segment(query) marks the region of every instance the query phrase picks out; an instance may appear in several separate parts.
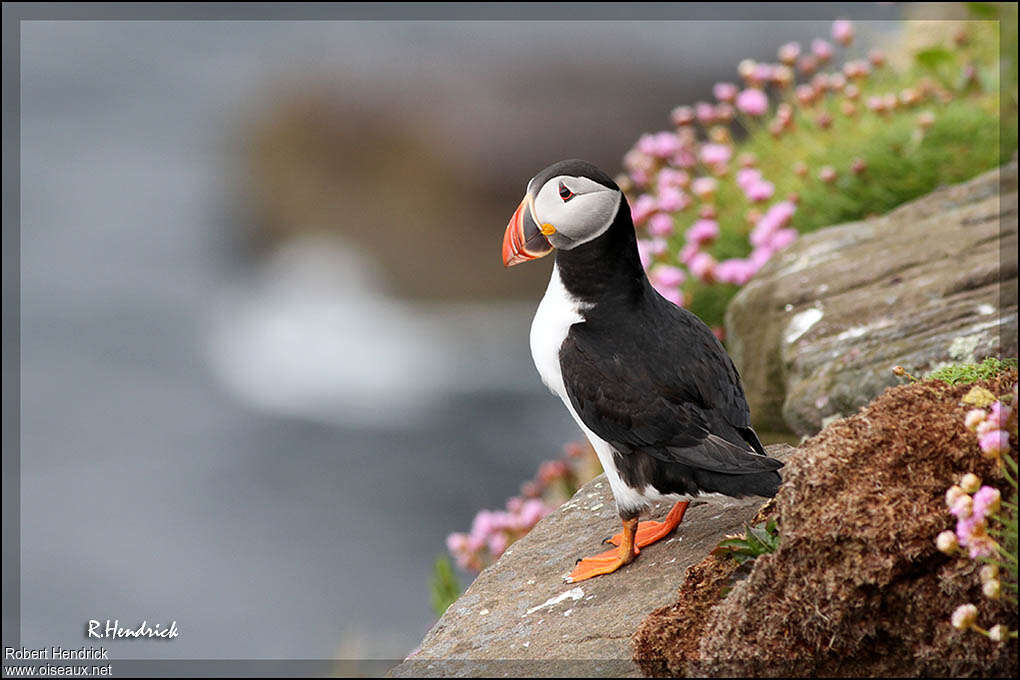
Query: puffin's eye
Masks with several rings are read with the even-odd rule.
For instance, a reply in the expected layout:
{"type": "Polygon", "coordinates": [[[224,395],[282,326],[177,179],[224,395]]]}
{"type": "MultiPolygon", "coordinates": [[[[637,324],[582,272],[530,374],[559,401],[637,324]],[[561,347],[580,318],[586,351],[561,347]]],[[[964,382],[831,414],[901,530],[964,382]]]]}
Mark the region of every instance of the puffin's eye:
{"type": "Polygon", "coordinates": [[[559,188],[559,194],[563,201],[566,202],[570,200],[575,194],[567,187],[560,181],[559,188]]]}

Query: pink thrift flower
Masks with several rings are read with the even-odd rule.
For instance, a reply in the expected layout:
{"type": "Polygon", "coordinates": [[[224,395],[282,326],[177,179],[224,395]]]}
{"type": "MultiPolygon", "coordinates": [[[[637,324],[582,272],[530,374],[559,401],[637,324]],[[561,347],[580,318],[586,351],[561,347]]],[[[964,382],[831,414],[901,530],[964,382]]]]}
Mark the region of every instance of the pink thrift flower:
{"type": "Polygon", "coordinates": [[[722,144],[711,143],[702,145],[700,154],[702,162],[708,165],[722,165],[728,163],[732,156],[732,149],[728,145],[722,144]]]}
{"type": "Polygon", "coordinates": [[[752,167],[743,167],[736,173],[736,182],[740,188],[746,192],[749,186],[762,180],[761,172],[757,169],[752,167]]]}
{"type": "Polygon", "coordinates": [[[815,58],[824,63],[833,57],[834,50],[833,45],[824,39],[816,38],[811,42],[811,51],[815,58]]]}
{"type": "Polygon", "coordinates": [[[802,55],[797,62],[797,69],[808,76],[813,73],[818,69],[819,59],[813,55],[802,55]]]}
{"type": "Polygon", "coordinates": [[[773,250],[777,252],[785,248],[795,241],[798,235],[797,231],[790,228],[782,229],[773,234],[768,244],[773,250]]]}
{"type": "Polygon", "coordinates": [[[971,409],[966,415],[964,423],[967,428],[973,431],[976,430],[979,425],[985,421],[988,414],[982,409],[971,409]]]}
{"type": "Polygon", "coordinates": [[[504,530],[510,526],[511,518],[509,513],[502,511],[493,511],[490,518],[491,522],[491,532],[496,532],[504,530]]]}
{"type": "Polygon", "coordinates": [[[494,513],[487,510],[481,510],[476,515],[472,523],[471,534],[471,538],[485,538],[496,528],[494,522],[494,513]]]}
{"type": "Polygon", "coordinates": [[[766,83],[772,79],[775,68],[773,65],[765,63],[757,63],[752,76],[752,81],[759,83],[766,83]]]}
{"type": "Polygon", "coordinates": [[[703,282],[709,283],[714,280],[714,269],[716,265],[716,261],[710,254],[703,252],[697,252],[691,259],[689,266],[692,274],[698,279],[703,282]]]}
{"type": "Polygon", "coordinates": [[[695,194],[701,198],[705,198],[712,195],[716,190],[718,185],[717,180],[711,177],[699,177],[692,182],[691,189],[695,194]]]}
{"type": "Polygon", "coordinates": [[[691,149],[685,148],[674,155],[671,160],[672,165],[679,168],[692,168],[697,165],[697,157],[691,149]]]}
{"type": "Polygon", "coordinates": [[[794,64],[800,54],[801,50],[800,44],[796,42],[790,42],[781,46],[778,51],[778,57],[781,62],[788,65],[794,64]]]}
{"type": "Polygon", "coordinates": [[[667,212],[678,212],[684,210],[690,205],[691,201],[690,197],[680,189],[669,186],[659,188],[658,205],[659,210],[667,212]]]}
{"type": "Polygon", "coordinates": [[[956,498],[950,508],[950,513],[960,519],[964,519],[971,518],[973,514],[973,499],[970,495],[963,493],[956,498]]]}
{"type": "Polygon", "coordinates": [[[793,81],[795,76],[793,71],[790,66],[784,65],[780,65],[773,69],[772,78],[772,82],[784,89],[790,85],[793,81]]]}
{"type": "Polygon", "coordinates": [[[978,424],[975,430],[979,438],[984,435],[994,430],[998,430],[996,423],[986,419],[978,424]]]}
{"type": "Polygon", "coordinates": [[[630,171],[628,176],[635,186],[640,188],[647,186],[650,176],[646,170],[642,169],[635,169],[630,171]]]}
{"type": "Polygon", "coordinates": [[[740,77],[747,81],[752,80],[755,74],[757,66],[756,62],[751,59],[743,59],[738,64],[737,70],[740,77]]]}
{"type": "Polygon", "coordinates": [[[997,429],[1005,429],[1011,413],[1010,407],[1003,405],[1000,401],[996,401],[991,406],[987,417],[990,422],[994,423],[997,429]]]}
{"type": "Polygon", "coordinates": [[[969,548],[969,554],[972,559],[988,556],[994,552],[995,544],[992,538],[988,535],[986,522],[982,518],[972,517],[958,519],[956,533],[959,545],[969,548]]]}
{"type": "Polygon", "coordinates": [[[1000,491],[993,487],[983,486],[973,495],[973,512],[975,517],[984,518],[989,513],[994,514],[1000,509],[1001,497],[1000,491]]]}
{"type": "Polygon", "coordinates": [[[643,155],[650,156],[654,155],[655,147],[655,143],[654,136],[650,133],[644,133],[639,138],[635,146],[636,150],[643,155]]]}
{"type": "Polygon", "coordinates": [[[667,241],[662,238],[654,238],[650,240],[651,252],[653,256],[657,257],[666,253],[668,246],[667,241]]]}
{"type": "Polygon", "coordinates": [[[756,224],[747,237],[753,248],[757,249],[769,246],[772,236],[778,228],[778,226],[774,219],[769,219],[764,215],[756,224]]]}
{"type": "Polygon", "coordinates": [[[853,41],[855,34],[853,25],[849,20],[843,19],[837,19],[832,26],[832,38],[838,43],[844,46],[849,46],[853,41]]]}
{"type": "Polygon", "coordinates": [[[564,476],[569,473],[569,469],[565,461],[559,460],[554,460],[550,461],[545,461],[539,466],[538,479],[544,483],[548,484],[564,476]]]}
{"type": "Polygon", "coordinates": [[[784,200],[776,203],[771,206],[765,214],[770,220],[774,220],[777,227],[785,227],[791,220],[796,211],[796,204],[789,200],[784,200]]]}
{"type": "Polygon", "coordinates": [[[509,542],[507,536],[503,533],[497,533],[489,537],[488,544],[489,550],[493,557],[499,557],[507,549],[509,542]]]}
{"type": "Polygon", "coordinates": [[[639,226],[649,218],[656,211],[657,203],[656,198],[648,194],[641,194],[635,201],[634,205],[631,210],[632,218],[634,223],[639,226]]]}
{"type": "Polygon", "coordinates": [[[973,559],[978,559],[983,557],[987,557],[993,554],[995,550],[995,542],[987,533],[983,532],[972,536],[969,548],[969,556],[973,559]]]}
{"type": "Polygon", "coordinates": [[[650,278],[657,287],[675,288],[683,284],[686,278],[685,272],[680,268],[670,265],[661,264],[653,268],[650,274],[650,278]]]}
{"type": "Polygon", "coordinates": [[[716,265],[714,273],[717,280],[725,283],[729,283],[742,286],[746,284],[753,276],[755,272],[754,268],[748,260],[735,258],[731,258],[720,262],[716,265]]]}
{"type": "Polygon", "coordinates": [[[682,126],[689,125],[695,121],[695,111],[689,106],[681,106],[674,109],[671,114],[671,119],[675,126],[682,126]]]}
{"type": "Polygon", "coordinates": [[[468,539],[467,535],[463,533],[450,533],[446,539],[446,544],[450,553],[456,556],[466,551],[468,539]]]}
{"type": "Polygon", "coordinates": [[[774,184],[765,180],[760,180],[746,187],[745,193],[750,201],[755,202],[761,202],[770,199],[774,193],[774,184]]]}
{"type": "Polygon", "coordinates": [[[795,91],[795,95],[799,103],[804,106],[809,106],[815,101],[817,94],[815,87],[809,84],[801,84],[796,87],[795,91]]]}
{"type": "Polygon", "coordinates": [[[657,182],[660,194],[665,187],[673,187],[684,188],[688,186],[690,182],[690,178],[687,172],[671,168],[664,168],[658,173],[657,182]]]}
{"type": "Polygon", "coordinates": [[[712,219],[700,219],[693,224],[686,232],[686,241],[689,243],[696,243],[700,245],[713,241],[719,236],[720,230],[718,223],[712,219]]]}
{"type": "Polygon", "coordinates": [[[715,108],[712,104],[705,102],[697,102],[695,106],[695,114],[699,122],[703,125],[711,125],[715,119],[715,108]]]}
{"type": "Polygon", "coordinates": [[[700,252],[700,248],[699,244],[691,242],[686,244],[681,250],[678,256],[679,260],[689,267],[691,262],[694,258],[700,252]]]}
{"type": "Polygon", "coordinates": [[[871,67],[868,62],[861,60],[853,60],[845,63],[843,67],[843,72],[847,78],[856,79],[862,79],[867,77],[871,71],[871,67]]]}
{"type": "Polygon", "coordinates": [[[732,83],[726,82],[718,82],[713,87],[713,94],[718,101],[732,103],[737,94],[738,90],[737,86],[732,83]]]}
{"type": "Polygon", "coordinates": [[[672,234],[675,226],[673,219],[670,215],[663,213],[657,213],[648,220],[648,233],[654,236],[664,237],[672,234]]]}
{"type": "Polygon", "coordinates": [[[761,247],[753,249],[749,256],[748,260],[754,268],[755,272],[759,271],[771,258],[774,252],[767,244],[761,247]]]}
{"type": "Polygon", "coordinates": [[[716,106],[715,111],[715,117],[717,121],[724,122],[730,122],[734,117],[734,108],[729,103],[723,102],[716,106]]]}
{"type": "Polygon", "coordinates": [[[668,158],[681,150],[682,144],[677,136],[671,132],[667,131],[663,131],[655,134],[654,139],[654,155],[660,158],[668,158]]]}
{"type": "Polygon", "coordinates": [[[529,499],[523,506],[519,516],[524,525],[529,528],[533,526],[552,511],[540,499],[529,499]]]}
{"type": "Polygon", "coordinates": [[[737,96],[735,104],[738,110],[748,115],[757,117],[766,114],[768,107],[768,98],[762,90],[755,88],[749,88],[740,92],[737,96]]]}
{"type": "Polygon", "coordinates": [[[466,553],[475,553],[484,548],[487,541],[488,535],[486,534],[477,534],[473,532],[468,537],[466,548],[466,553]]]}
{"type": "Polygon", "coordinates": [[[998,458],[1004,453],[1008,452],[1010,448],[1009,441],[1009,433],[1003,430],[992,430],[979,436],[979,445],[983,453],[988,457],[993,457],[998,458]]]}

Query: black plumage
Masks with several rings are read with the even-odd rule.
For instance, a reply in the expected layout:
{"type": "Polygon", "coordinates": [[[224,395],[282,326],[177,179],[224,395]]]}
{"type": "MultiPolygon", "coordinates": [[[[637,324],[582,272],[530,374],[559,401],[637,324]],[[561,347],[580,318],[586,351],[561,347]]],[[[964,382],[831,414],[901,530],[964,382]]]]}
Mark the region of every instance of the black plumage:
{"type": "MultiPolygon", "coordinates": [[[[667,301],[651,286],[641,265],[629,205],[621,194],[619,209],[609,229],[587,243],[556,251],[556,262],[564,288],[584,306],[584,321],[572,325],[559,353],[564,385],[574,409],[587,427],[615,448],[614,461],[621,479],[630,487],[641,490],[650,485],[661,494],[720,493],[731,496],[774,496],[779,486],[782,463],[768,456],[750,424],[749,411],[738,373],[718,339],[696,315],[667,301]]],[[[554,167],[544,173],[583,175],[614,189],[613,181],[594,166],[554,167]]],[[[640,508],[620,508],[622,515],[637,514],[640,508]]]]}

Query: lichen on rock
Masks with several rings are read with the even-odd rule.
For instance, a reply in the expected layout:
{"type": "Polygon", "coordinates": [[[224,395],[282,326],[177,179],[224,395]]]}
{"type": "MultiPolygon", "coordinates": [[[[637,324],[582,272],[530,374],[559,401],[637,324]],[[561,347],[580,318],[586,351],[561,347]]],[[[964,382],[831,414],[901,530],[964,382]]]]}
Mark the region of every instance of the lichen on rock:
{"type": "Polygon", "coordinates": [[[726,312],[727,344],[740,372],[756,426],[767,431],[791,430],[804,436],[818,433],[827,417],[850,415],[897,381],[889,370],[896,364],[919,376],[947,362],[974,361],[991,355],[1012,356],[1017,352],[1016,259],[1017,237],[1017,166],[1014,162],[958,185],[945,187],[873,219],[830,227],[808,234],[777,254],[736,296],[726,312]]]}

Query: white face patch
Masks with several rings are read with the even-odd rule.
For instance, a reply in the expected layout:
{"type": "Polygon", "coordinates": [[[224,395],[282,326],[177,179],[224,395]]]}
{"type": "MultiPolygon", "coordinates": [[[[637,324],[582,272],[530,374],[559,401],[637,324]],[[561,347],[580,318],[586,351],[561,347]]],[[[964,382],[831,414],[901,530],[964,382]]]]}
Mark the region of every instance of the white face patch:
{"type": "Polygon", "coordinates": [[[585,177],[562,175],[548,179],[535,195],[534,216],[538,225],[551,224],[557,232],[548,237],[555,247],[567,250],[597,238],[611,225],[620,204],[621,193],[585,177]],[[561,194],[561,186],[572,195],[566,201],[561,194]]]}

